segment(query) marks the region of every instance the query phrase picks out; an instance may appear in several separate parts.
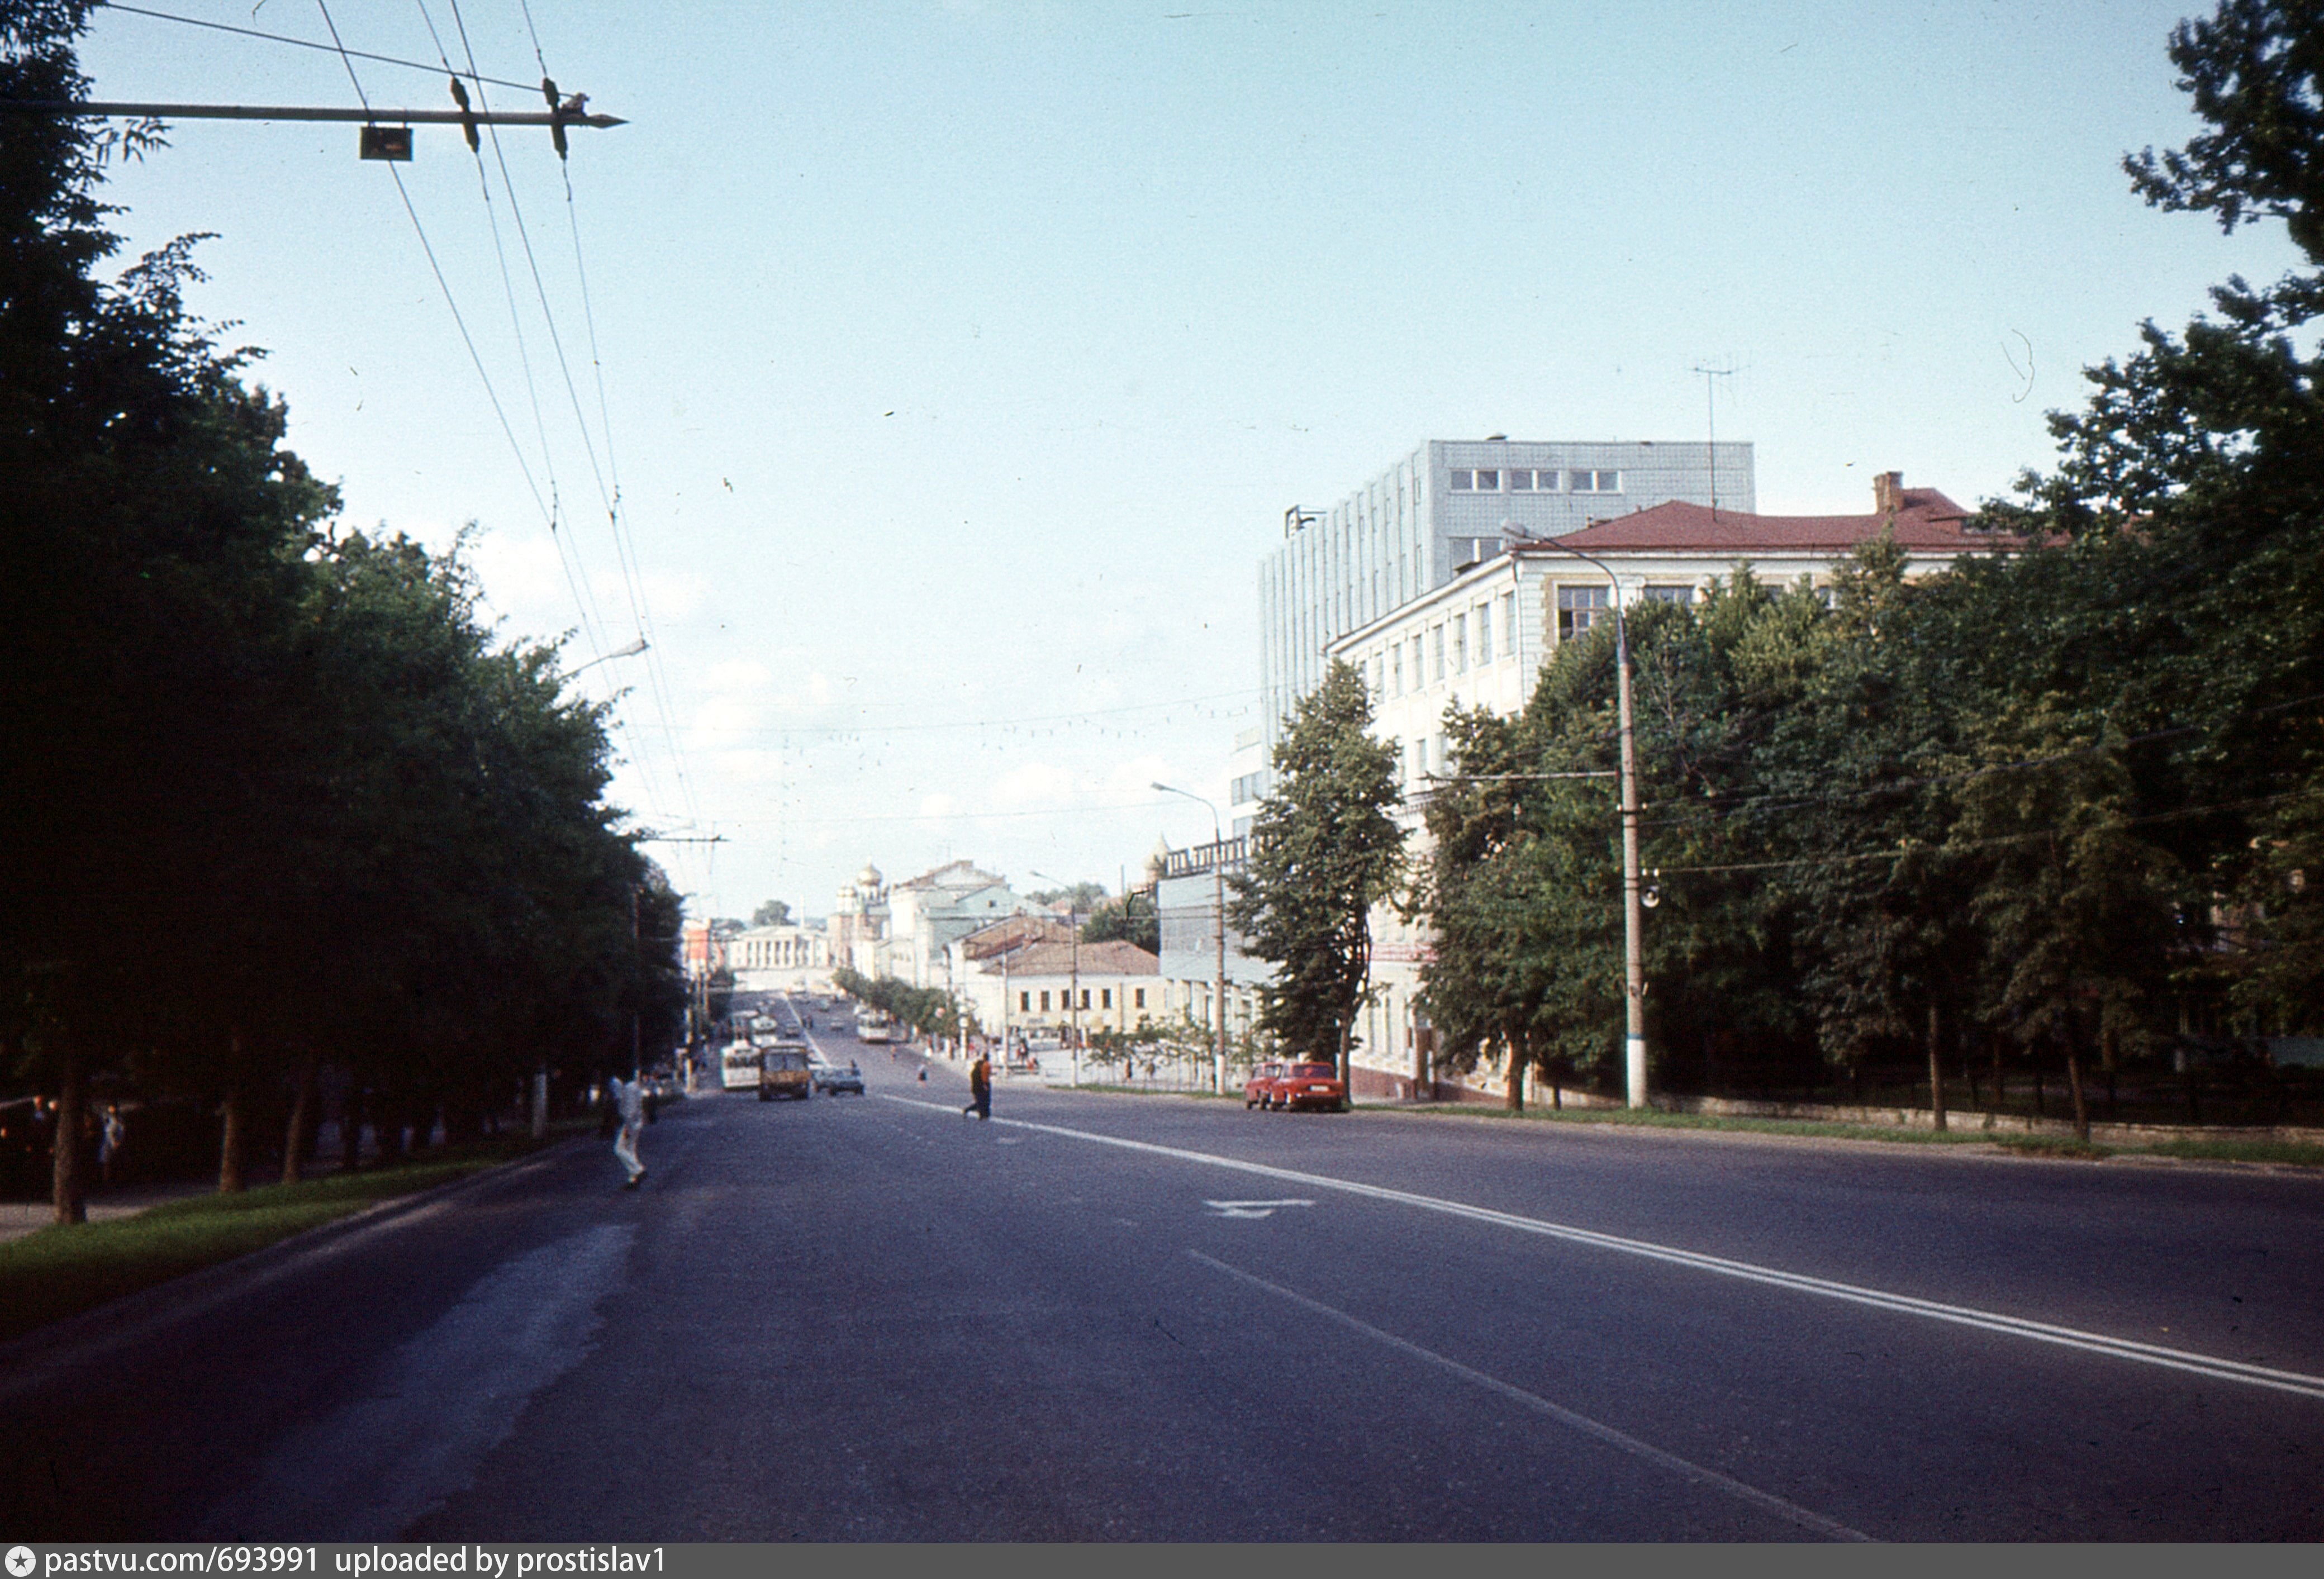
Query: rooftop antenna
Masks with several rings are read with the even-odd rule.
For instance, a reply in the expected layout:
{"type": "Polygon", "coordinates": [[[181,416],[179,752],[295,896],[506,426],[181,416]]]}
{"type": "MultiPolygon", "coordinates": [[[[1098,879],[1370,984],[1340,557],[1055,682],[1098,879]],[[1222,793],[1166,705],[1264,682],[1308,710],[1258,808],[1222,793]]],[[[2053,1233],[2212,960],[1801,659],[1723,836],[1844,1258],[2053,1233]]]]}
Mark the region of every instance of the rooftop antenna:
{"type": "Polygon", "coordinates": [[[1706,380],[1707,428],[1709,441],[1709,456],[1711,512],[1715,524],[1717,514],[1715,414],[1715,380],[1733,377],[1737,370],[1731,364],[1718,366],[1697,365],[1692,371],[1706,380]]]}

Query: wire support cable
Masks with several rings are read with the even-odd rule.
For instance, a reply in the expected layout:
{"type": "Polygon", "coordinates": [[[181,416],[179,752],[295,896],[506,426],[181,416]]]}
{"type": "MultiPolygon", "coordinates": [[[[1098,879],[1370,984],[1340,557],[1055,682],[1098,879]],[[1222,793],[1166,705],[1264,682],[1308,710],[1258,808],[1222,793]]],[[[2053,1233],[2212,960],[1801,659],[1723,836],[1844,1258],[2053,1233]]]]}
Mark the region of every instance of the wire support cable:
{"type": "MultiPolygon", "coordinates": [[[[431,72],[437,69],[424,63],[366,51],[347,50],[337,43],[326,43],[119,3],[115,0],[98,0],[98,4],[108,9],[263,41],[276,42],[373,62],[431,72]]],[[[532,85],[466,73],[454,73],[475,80],[528,91],[532,85]]]]}
{"type": "Polygon", "coordinates": [[[1837,856],[1817,856],[1773,861],[1655,867],[1660,876],[1696,873],[1743,873],[1793,868],[1831,867],[1881,861],[1896,861],[1914,855],[1945,857],[2048,839],[2074,833],[2105,831],[2208,815],[2257,808],[2316,796],[2319,791],[2307,789],[2119,818],[2103,824],[2076,827],[2061,824],[2022,833],[1966,841],[1950,841],[1837,856]]]}
{"type": "MultiPolygon", "coordinates": [[[[391,162],[387,168],[431,271],[532,500],[556,540],[555,513],[549,500],[544,499],[476,343],[399,170],[391,162]]],[[[368,97],[324,0],[318,0],[318,9],[333,38],[359,102],[369,107],[368,97]]],[[[590,622],[586,599],[560,545],[558,562],[582,615],[584,638],[595,652],[603,648],[590,622]]]]}
{"type": "MultiPolygon", "coordinates": [[[[646,646],[648,690],[679,783],[679,800],[692,815],[695,808],[690,781],[686,774],[671,720],[674,712],[651,623],[646,605],[633,542],[626,540],[622,527],[617,478],[609,482],[607,466],[601,465],[563,341],[500,137],[488,122],[494,159],[564,386],[567,392],[576,430],[610,525],[617,563],[635,633],[646,646]]],[[[458,0],[449,0],[450,10],[472,76],[476,75],[476,61],[458,0]]],[[[650,766],[640,752],[637,764],[650,794],[661,798],[650,766]]],[[[444,48],[423,0],[418,2],[441,54],[444,48]]],[[[549,440],[535,393],[535,415],[545,450],[549,440]]],[[[516,310],[503,252],[502,258],[504,287],[510,291],[512,319],[516,310]]],[[[610,428],[604,417],[600,374],[601,421],[610,457],[610,428]]],[[[488,180],[484,180],[479,150],[479,175],[485,187],[487,208],[491,208],[488,180]]],[[[479,106],[488,107],[481,85],[478,89],[479,106]]],[[[537,60],[541,59],[536,31],[532,34],[537,60]]],[[[493,233],[496,252],[501,245],[495,218],[493,233]]],[[[564,180],[570,206],[570,180],[567,170],[564,180]]],[[[526,368],[529,392],[532,387],[529,360],[526,368]]],[[[595,350],[594,319],[591,315],[591,340],[595,350]]],[[[547,83],[546,63],[542,60],[545,92],[547,83]]],[[[585,315],[587,310],[585,282],[585,315]]]]}

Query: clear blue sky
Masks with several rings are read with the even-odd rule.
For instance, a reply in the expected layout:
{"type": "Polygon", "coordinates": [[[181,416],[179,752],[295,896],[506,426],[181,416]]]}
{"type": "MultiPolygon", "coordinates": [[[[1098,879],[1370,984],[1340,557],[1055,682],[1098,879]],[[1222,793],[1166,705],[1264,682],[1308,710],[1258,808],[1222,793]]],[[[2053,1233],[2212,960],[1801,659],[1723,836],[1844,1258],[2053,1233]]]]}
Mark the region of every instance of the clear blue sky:
{"type": "MultiPolygon", "coordinates": [[[[1016,4],[653,6],[530,0],[549,74],[630,125],[572,133],[572,210],[544,132],[503,134],[539,290],[488,143],[492,207],[456,130],[423,127],[403,180],[518,442],[505,437],[386,167],[355,161],[354,127],[190,122],[113,185],[130,250],[208,230],[198,308],[272,353],[258,373],[290,402],[293,447],[346,490],[348,524],[386,524],[440,543],[475,520],[474,561],[509,636],[575,637],[572,665],[652,631],[652,658],[610,660],[575,683],[622,699],[620,800],[645,825],[728,840],[657,848],[696,913],[742,914],[770,896],[813,915],[867,858],[894,877],[966,856],[1035,887],[1030,870],[1112,883],[1155,844],[1208,836],[1201,809],[1148,790],[1157,777],[1223,799],[1231,741],[1256,706],[1255,569],[1289,503],[1327,504],[1428,437],[1699,439],[1705,426],[1704,363],[1723,364],[1719,435],[1755,441],[1762,511],[1868,509],[1870,474],[1890,468],[1973,503],[2052,457],[2042,413],[2081,401],[2080,366],[2132,350],[2142,318],[2178,327],[2230,272],[2270,277],[2292,259],[2282,238],[2144,208],[2117,168],[2125,150],[2183,142],[2194,125],[2163,50],[2178,5],[1216,6],[1016,4]],[[602,422],[570,226],[577,224],[606,394],[602,422]],[[597,479],[617,470],[630,538],[616,544],[597,479]]],[[[97,14],[83,63],[106,98],[354,105],[337,58],[115,11],[97,14]]],[[[435,61],[428,22],[462,58],[450,0],[341,2],[332,14],[348,48],[435,61]]],[[[484,73],[526,82],[540,74],[518,0],[467,0],[459,15],[484,73]]],[[[314,0],[150,0],[154,9],[326,41],[314,0]]],[[[356,63],[374,106],[445,106],[443,74],[356,63]]],[[[491,88],[495,107],[538,108],[538,95],[491,88]]]]}

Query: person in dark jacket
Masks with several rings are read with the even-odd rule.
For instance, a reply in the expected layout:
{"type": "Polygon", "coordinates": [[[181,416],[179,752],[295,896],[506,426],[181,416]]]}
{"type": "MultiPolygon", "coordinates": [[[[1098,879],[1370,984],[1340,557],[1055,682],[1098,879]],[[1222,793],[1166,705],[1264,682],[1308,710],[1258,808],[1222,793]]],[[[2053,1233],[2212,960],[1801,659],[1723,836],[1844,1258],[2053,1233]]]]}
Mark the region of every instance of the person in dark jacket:
{"type": "Polygon", "coordinates": [[[991,1116],[991,1067],[989,1057],[981,1054],[970,1068],[972,1103],[964,1110],[964,1117],[973,1114],[981,1120],[989,1121],[991,1116]]]}

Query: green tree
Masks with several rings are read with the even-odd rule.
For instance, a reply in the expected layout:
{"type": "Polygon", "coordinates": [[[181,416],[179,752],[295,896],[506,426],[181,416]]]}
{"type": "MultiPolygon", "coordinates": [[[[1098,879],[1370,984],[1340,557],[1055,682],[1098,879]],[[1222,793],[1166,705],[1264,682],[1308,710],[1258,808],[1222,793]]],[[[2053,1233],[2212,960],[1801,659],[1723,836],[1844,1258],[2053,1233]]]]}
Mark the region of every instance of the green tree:
{"type": "Polygon", "coordinates": [[[1089,911],[1081,931],[1084,942],[1124,940],[1154,954],[1159,951],[1158,916],[1148,895],[1134,891],[1119,899],[1101,899],[1089,911]]]}
{"type": "Polygon", "coordinates": [[[779,900],[770,900],[760,905],[752,914],[749,924],[753,928],[779,927],[788,925],[791,919],[791,910],[788,902],[779,900]]]}
{"type": "Polygon", "coordinates": [[[1394,747],[1370,734],[1370,705],[1361,676],[1345,662],[1334,662],[1315,691],[1301,700],[1274,753],[1277,790],[1263,802],[1251,830],[1246,869],[1232,879],[1228,914],[1253,955],[1275,965],[1273,980],[1260,989],[1260,1025],[1295,1056],[1336,1061],[1343,1079],[1349,1076],[1350,1039],[1369,971],[1371,907],[1393,892],[1402,870],[1402,833],[1391,812],[1399,802],[1394,747]]]}

